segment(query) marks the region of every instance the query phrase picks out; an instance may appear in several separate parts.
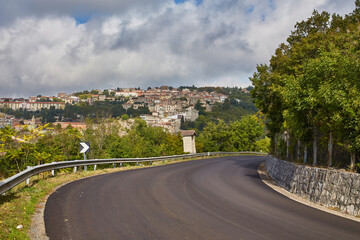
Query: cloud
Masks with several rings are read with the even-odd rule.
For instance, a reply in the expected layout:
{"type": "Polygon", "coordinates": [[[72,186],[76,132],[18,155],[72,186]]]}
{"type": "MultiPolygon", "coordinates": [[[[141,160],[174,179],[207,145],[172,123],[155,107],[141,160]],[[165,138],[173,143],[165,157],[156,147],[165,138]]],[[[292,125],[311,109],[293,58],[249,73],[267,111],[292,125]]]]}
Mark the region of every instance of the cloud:
{"type": "Polygon", "coordinates": [[[352,11],[354,4],[352,0],[345,0],[340,4],[334,0],[304,1],[272,0],[267,1],[257,0],[236,1],[232,0],[210,0],[201,2],[192,0],[177,4],[173,1],[159,0],[155,1],[141,0],[118,1],[113,0],[97,1],[75,1],[33,0],[31,5],[28,1],[20,0],[4,1],[0,0],[0,96],[27,96],[41,94],[55,94],[60,91],[71,92],[87,89],[122,87],[143,87],[165,85],[179,86],[184,85],[199,85],[246,86],[250,84],[248,78],[255,70],[256,64],[267,62],[278,45],[285,41],[296,22],[308,18],[314,9],[344,14],[352,11]],[[73,16],[88,16],[80,25],[73,16]]]}

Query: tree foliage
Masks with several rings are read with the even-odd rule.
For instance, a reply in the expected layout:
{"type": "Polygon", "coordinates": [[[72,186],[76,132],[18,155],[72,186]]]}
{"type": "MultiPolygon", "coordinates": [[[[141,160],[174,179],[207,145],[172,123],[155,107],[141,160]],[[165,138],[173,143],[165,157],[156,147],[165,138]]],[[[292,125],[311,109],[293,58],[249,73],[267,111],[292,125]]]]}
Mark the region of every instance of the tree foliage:
{"type": "MultiPolygon", "coordinates": [[[[360,137],[360,108],[359,104],[360,80],[360,46],[359,37],[360,1],[356,0],[356,9],[350,14],[343,17],[335,14],[331,16],[329,13],[314,11],[311,17],[296,24],[286,43],[282,43],[276,50],[268,65],[261,64],[257,66],[257,70],[251,78],[254,88],[251,93],[255,100],[256,106],[266,115],[268,120],[267,125],[272,143],[272,150],[276,155],[279,136],[285,132],[292,138],[298,139],[304,147],[308,145],[313,141],[314,149],[314,165],[316,161],[316,142],[320,136],[320,142],[328,138],[331,145],[334,136],[337,146],[353,153],[360,151],[359,141],[360,137]]],[[[331,165],[331,148],[328,149],[329,160],[328,164],[331,165]]]]}
{"type": "Polygon", "coordinates": [[[240,121],[235,121],[228,124],[221,120],[217,123],[210,123],[205,127],[203,132],[199,135],[198,141],[202,144],[204,152],[214,152],[223,151],[227,152],[246,151],[266,151],[268,147],[263,140],[264,127],[263,120],[257,115],[244,116],[240,121]],[[258,141],[262,141],[259,144],[258,141]]]}
{"type": "Polygon", "coordinates": [[[65,129],[49,129],[48,125],[33,130],[24,128],[23,130],[19,131],[9,127],[0,128],[0,178],[8,177],[31,166],[53,162],[66,161],[84,158],[79,152],[79,143],[83,141],[90,142],[91,149],[87,155],[89,159],[112,158],[125,158],[150,157],[183,154],[182,137],[178,134],[171,134],[163,129],[147,126],[146,122],[137,118],[126,136],[120,134],[121,127],[118,121],[114,119],[108,119],[102,118],[95,121],[91,119],[87,120],[87,129],[83,132],[70,126],[65,129]]]}
{"type": "Polygon", "coordinates": [[[113,140],[109,147],[107,151],[110,157],[115,158],[120,158],[153,157],[158,156],[183,154],[182,139],[179,134],[174,135],[167,132],[163,129],[158,127],[153,127],[147,126],[146,122],[140,119],[136,119],[134,124],[128,134],[124,136],[113,140]]]}

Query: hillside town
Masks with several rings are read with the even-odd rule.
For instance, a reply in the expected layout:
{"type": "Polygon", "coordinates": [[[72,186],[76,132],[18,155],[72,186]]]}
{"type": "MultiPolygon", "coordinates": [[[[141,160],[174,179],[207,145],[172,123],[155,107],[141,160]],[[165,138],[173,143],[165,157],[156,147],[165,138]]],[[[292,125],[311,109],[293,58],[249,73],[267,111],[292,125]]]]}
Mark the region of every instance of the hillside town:
{"type": "MultiPolygon", "coordinates": [[[[111,102],[122,101],[121,106],[126,110],[130,108],[134,109],[145,108],[149,110],[149,114],[142,114],[140,117],[146,121],[148,125],[165,128],[171,133],[175,133],[180,131],[181,118],[185,121],[194,121],[199,117],[198,105],[210,112],[216,103],[223,103],[228,96],[224,94],[214,91],[199,91],[187,88],[175,88],[163,86],[162,87],[148,88],[146,91],[139,88],[123,88],[100,90],[95,90],[69,94],[65,93],[58,93],[57,96],[41,96],[25,98],[0,98],[0,109],[25,110],[32,112],[39,111],[42,109],[65,109],[66,105],[74,105],[85,104],[92,105],[96,102],[111,102]]],[[[22,119],[18,119],[10,115],[0,114],[0,126],[10,125],[14,127],[25,124],[40,122],[39,119],[26,120],[22,119]]],[[[55,125],[60,124],[62,128],[71,125],[77,128],[86,128],[85,122],[71,122],[55,121],[55,125]]]]}

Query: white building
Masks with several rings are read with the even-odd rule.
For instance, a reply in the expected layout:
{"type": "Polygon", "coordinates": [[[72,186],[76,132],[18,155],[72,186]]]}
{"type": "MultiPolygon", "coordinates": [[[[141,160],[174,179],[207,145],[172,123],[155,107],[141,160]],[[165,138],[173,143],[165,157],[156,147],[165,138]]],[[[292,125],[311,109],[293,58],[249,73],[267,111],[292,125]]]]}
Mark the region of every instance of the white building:
{"type": "Polygon", "coordinates": [[[191,153],[189,154],[196,153],[195,138],[196,135],[195,130],[185,130],[180,132],[183,137],[183,148],[185,153],[191,153]]]}
{"type": "Polygon", "coordinates": [[[124,97],[137,97],[139,96],[137,92],[121,91],[116,91],[115,94],[115,96],[124,97]]]}

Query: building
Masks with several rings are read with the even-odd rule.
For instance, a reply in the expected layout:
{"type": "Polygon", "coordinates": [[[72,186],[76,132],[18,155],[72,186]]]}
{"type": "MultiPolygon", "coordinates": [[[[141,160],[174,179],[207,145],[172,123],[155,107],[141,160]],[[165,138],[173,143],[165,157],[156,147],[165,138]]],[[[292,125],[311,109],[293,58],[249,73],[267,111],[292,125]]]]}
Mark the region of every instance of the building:
{"type": "Polygon", "coordinates": [[[120,97],[137,97],[139,96],[137,92],[121,91],[116,91],[115,94],[115,96],[120,97]]]}
{"type": "Polygon", "coordinates": [[[57,97],[63,99],[67,97],[67,94],[63,92],[59,93],[58,92],[57,97]]]}
{"type": "Polygon", "coordinates": [[[70,126],[77,129],[81,129],[86,130],[87,127],[85,123],[79,122],[56,122],[52,124],[56,125],[54,126],[60,125],[62,129],[64,129],[70,125],[72,125],[70,126]]]}
{"type": "Polygon", "coordinates": [[[4,102],[0,102],[0,108],[9,108],[14,110],[25,109],[29,111],[35,111],[40,110],[44,108],[46,109],[50,109],[51,107],[55,107],[55,109],[64,109],[65,107],[65,103],[61,102],[16,102],[14,101],[10,102],[6,102],[2,101],[4,102]]]}
{"type": "Polygon", "coordinates": [[[189,154],[196,153],[195,138],[196,135],[195,130],[184,130],[180,132],[183,138],[183,148],[185,153],[191,153],[189,154]]]}
{"type": "Polygon", "coordinates": [[[0,114],[0,128],[6,127],[7,126],[11,127],[12,125],[12,120],[15,118],[12,116],[1,113],[0,114]]]}

